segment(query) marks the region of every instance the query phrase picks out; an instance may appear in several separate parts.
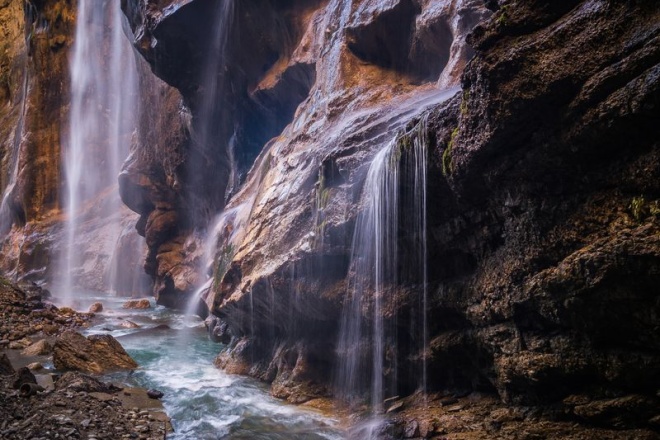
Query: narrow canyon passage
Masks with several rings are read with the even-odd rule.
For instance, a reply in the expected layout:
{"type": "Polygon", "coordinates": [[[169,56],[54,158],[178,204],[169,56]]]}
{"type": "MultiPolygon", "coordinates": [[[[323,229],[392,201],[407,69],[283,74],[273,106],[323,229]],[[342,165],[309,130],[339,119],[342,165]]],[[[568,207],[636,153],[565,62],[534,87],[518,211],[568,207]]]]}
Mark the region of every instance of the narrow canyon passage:
{"type": "Polygon", "coordinates": [[[656,0],[544,2],[525,0],[0,0],[0,439],[155,439],[165,432],[173,439],[619,439],[660,437],[660,125],[660,9],[656,0]],[[134,394],[150,399],[133,406],[125,400],[134,394]]]}

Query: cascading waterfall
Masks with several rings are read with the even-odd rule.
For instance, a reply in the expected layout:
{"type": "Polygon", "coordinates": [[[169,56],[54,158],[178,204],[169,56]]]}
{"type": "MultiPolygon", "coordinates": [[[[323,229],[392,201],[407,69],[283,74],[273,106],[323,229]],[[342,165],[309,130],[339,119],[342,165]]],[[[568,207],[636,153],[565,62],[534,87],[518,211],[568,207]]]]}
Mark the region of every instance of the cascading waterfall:
{"type": "MultiPolygon", "coordinates": [[[[189,187],[187,194],[190,199],[192,208],[189,213],[194,224],[203,227],[215,215],[218,208],[224,203],[229,192],[233,190],[234,178],[237,174],[233,156],[234,136],[224,133],[227,128],[223,123],[223,114],[229,111],[225,97],[228,67],[227,65],[228,43],[233,21],[235,6],[235,0],[221,0],[216,6],[213,35],[200,80],[200,92],[197,105],[193,110],[194,119],[193,124],[191,149],[187,166],[188,176],[186,183],[189,187]],[[226,187],[209,192],[209,180],[216,175],[226,174],[228,178],[226,187]],[[216,156],[219,150],[226,155],[218,161],[216,156]],[[213,169],[209,166],[213,162],[213,169]]],[[[214,181],[218,185],[222,179],[214,181]]]]}
{"type": "Polygon", "coordinates": [[[420,370],[414,374],[419,380],[418,387],[424,392],[426,385],[426,365],[424,351],[427,341],[426,317],[427,297],[426,238],[426,180],[427,154],[425,133],[426,119],[422,118],[415,131],[393,140],[375,155],[367,174],[362,193],[362,210],[357,219],[353,241],[352,257],[347,298],[344,307],[338,344],[339,366],[337,384],[339,396],[350,403],[364,402],[366,394],[374,415],[381,413],[386,395],[395,396],[397,391],[399,347],[397,343],[401,330],[395,315],[401,299],[399,289],[403,283],[413,286],[416,297],[408,306],[411,312],[409,333],[411,341],[417,342],[411,351],[421,358],[420,370]]]}
{"type": "MultiPolygon", "coordinates": [[[[68,138],[65,142],[64,166],[66,174],[66,229],[64,250],[60,265],[62,296],[62,301],[70,303],[77,269],[83,264],[83,252],[76,246],[76,237],[82,224],[89,218],[86,214],[93,202],[104,203],[101,215],[117,215],[121,207],[116,185],[121,162],[126,155],[136,123],[135,110],[137,106],[137,73],[133,50],[123,31],[123,16],[120,9],[120,2],[114,1],[80,0],[71,65],[71,109],[68,138]]],[[[112,236],[118,237],[121,231],[120,223],[116,220],[112,236]]]]}

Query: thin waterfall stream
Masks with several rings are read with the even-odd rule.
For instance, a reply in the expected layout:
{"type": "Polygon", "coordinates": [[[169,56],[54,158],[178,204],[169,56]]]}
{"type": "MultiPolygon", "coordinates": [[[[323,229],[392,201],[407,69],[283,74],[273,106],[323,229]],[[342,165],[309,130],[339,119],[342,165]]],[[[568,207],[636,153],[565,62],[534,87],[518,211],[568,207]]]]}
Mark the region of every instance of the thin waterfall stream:
{"type": "Polygon", "coordinates": [[[379,419],[384,410],[384,399],[398,395],[400,374],[397,360],[401,354],[398,340],[402,338],[401,332],[406,331],[415,342],[412,351],[421,358],[419,371],[411,373],[418,377],[418,391],[426,392],[427,375],[425,347],[428,343],[427,329],[426,204],[427,157],[426,116],[422,118],[412,132],[393,139],[375,155],[368,170],[362,192],[363,209],[358,216],[354,233],[347,299],[343,310],[338,348],[339,364],[336,385],[341,398],[354,406],[366,402],[371,409],[372,419],[363,426],[359,434],[365,438],[378,438],[379,419]],[[402,283],[412,284],[417,298],[410,307],[410,327],[403,328],[391,311],[396,309],[399,300],[397,290],[402,283]]]}

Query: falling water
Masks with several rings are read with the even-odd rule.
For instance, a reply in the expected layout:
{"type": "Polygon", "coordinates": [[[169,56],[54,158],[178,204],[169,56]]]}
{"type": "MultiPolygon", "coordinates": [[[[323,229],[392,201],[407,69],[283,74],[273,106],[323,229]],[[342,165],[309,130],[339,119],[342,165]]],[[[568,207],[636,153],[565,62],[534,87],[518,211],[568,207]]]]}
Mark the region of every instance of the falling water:
{"type": "MultiPolygon", "coordinates": [[[[135,128],[137,74],[133,50],[123,31],[123,20],[119,1],[79,0],[75,39],[70,67],[71,73],[71,109],[68,138],[65,142],[64,166],[66,174],[66,240],[60,268],[63,301],[71,303],[75,281],[75,272],[83,263],[83,251],[76,242],[76,238],[83,223],[90,218],[85,213],[91,212],[95,202],[102,205],[95,215],[106,216],[117,215],[121,205],[116,187],[121,162],[127,153],[131,135],[135,128]]],[[[122,228],[117,220],[112,236],[118,237],[122,228]]]]}
{"type": "MultiPolygon", "coordinates": [[[[223,89],[227,60],[227,45],[234,14],[234,0],[225,0],[218,3],[217,8],[213,38],[203,75],[202,82],[203,93],[193,135],[194,142],[200,151],[211,151],[216,138],[214,131],[218,125],[217,119],[223,109],[218,105],[223,103],[223,89]]],[[[218,234],[225,228],[227,223],[234,215],[230,213],[220,213],[207,229],[204,239],[204,253],[200,267],[200,279],[205,280],[190,297],[186,307],[186,314],[195,314],[204,295],[212,285],[211,273],[213,272],[213,263],[217,249],[218,234]]],[[[228,142],[227,150],[230,166],[227,193],[231,193],[237,189],[238,174],[236,170],[234,155],[235,133],[228,142]]],[[[196,168],[197,162],[193,160],[192,168],[196,168]]],[[[192,169],[193,174],[199,170],[192,169]]]]}
{"type": "MultiPolygon", "coordinates": [[[[340,397],[352,404],[367,400],[375,417],[382,412],[385,394],[396,395],[398,370],[397,360],[399,356],[397,342],[399,332],[396,314],[401,299],[396,298],[402,283],[413,286],[418,298],[410,303],[412,339],[420,344],[415,350],[422,353],[427,342],[426,327],[427,286],[426,249],[426,140],[423,133],[427,122],[424,118],[415,131],[394,139],[375,155],[367,174],[362,193],[362,210],[358,217],[354,235],[348,293],[342,317],[338,347],[339,365],[337,384],[340,397]]],[[[419,388],[426,388],[426,368],[423,360],[421,368],[415,375],[420,379],[419,388]]],[[[367,434],[360,435],[372,436],[378,424],[371,423],[367,434]]]]}
{"type": "Polygon", "coordinates": [[[229,111],[226,98],[228,64],[227,66],[228,43],[233,23],[235,0],[224,0],[217,2],[213,33],[210,37],[211,41],[200,81],[198,104],[193,110],[194,119],[191,148],[188,165],[188,195],[192,209],[188,213],[195,225],[204,227],[226,200],[228,193],[235,190],[236,167],[234,162],[234,136],[224,131],[229,129],[223,123],[227,120],[223,116],[229,111]],[[226,183],[221,189],[209,184],[212,180],[217,186],[226,183]],[[215,178],[218,176],[227,176],[226,180],[215,178]]]}

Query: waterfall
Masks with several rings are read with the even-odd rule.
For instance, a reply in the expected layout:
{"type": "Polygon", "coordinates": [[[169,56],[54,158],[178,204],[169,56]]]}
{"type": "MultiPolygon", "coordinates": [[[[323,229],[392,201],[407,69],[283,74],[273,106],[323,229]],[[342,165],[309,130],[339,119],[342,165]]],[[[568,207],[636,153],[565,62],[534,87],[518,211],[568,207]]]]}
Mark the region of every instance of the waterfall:
{"type": "MultiPolygon", "coordinates": [[[[217,138],[218,118],[222,111],[226,111],[222,106],[224,99],[224,85],[227,62],[227,45],[234,15],[234,0],[225,0],[218,3],[216,11],[215,24],[212,42],[203,73],[201,87],[203,91],[193,135],[194,143],[201,152],[212,151],[217,138]]],[[[212,285],[210,274],[214,272],[213,263],[217,249],[217,240],[220,233],[233,218],[236,213],[233,209],[232,212],[221,213],[211,222],[204,235],[204,253],[200,267],[200,279],[205,280],[191,296],[186,307],[186,314],[195,314],[199,308],[205,294],[212,285]]],[[[235,131],[227,143],[227,155],[230,166],[228,184],[225,197],[236,191],[239,183],[235,156],[235,131]]],[[[191,175],[195,175],[198,161],[193,160],[190,169],[191,175]]]]}
{"type": "Polygon", "coordinates": [[[66,177],[66,196],[64,208],[66,214],[65,239],[60,264],[62,301],[71,303],[73,287],[77,285],[76,274],[86,262],[85,245],[77,243],[82,226],[93,217],[112,219],[109,226],[110,246],[115,246],[122,229],[119,212],[122,207],[117,191],[117,177],[123,159],[127,153],[136,124],[137,92],[137,73],[133,50],[123,31],[124,19],[118,1],[79,0],[73,52],[70,65],[71,77],[71,107],[67,137],[64,141],[64,166],[66,177]]]}
{"type": "MultiPolygon", "coordinates": [[[[361,197],[362,209],[358,216],[354,233],[348,289],[342,316],[338,346],[339,366],[336,385],[340,397],[350,403],[359,403],[367,399],[375,416],[382,413],[386,393],[390,396],[397,395],[397,380],[401,373],[398,365],[400,332],[406,331],[414,346],[410,350],[421,359],[419,370],[412,374],[418,378],[418,389],[424,390],[426,386],[426,366],[424,351],[427,341],[426,319],[427,297],[426,237],[426,118],[412,132],[394,139],[376,154],[368,170],[361,197]],[[407,306],[410,310],[410,328],[402,328],[402,323],[397,322],[397,311],[405,299],[401,297],[404,285],[412,291],[407,306]]],[[[369,432],[377,425],[370,424],[369,432]]]]}

